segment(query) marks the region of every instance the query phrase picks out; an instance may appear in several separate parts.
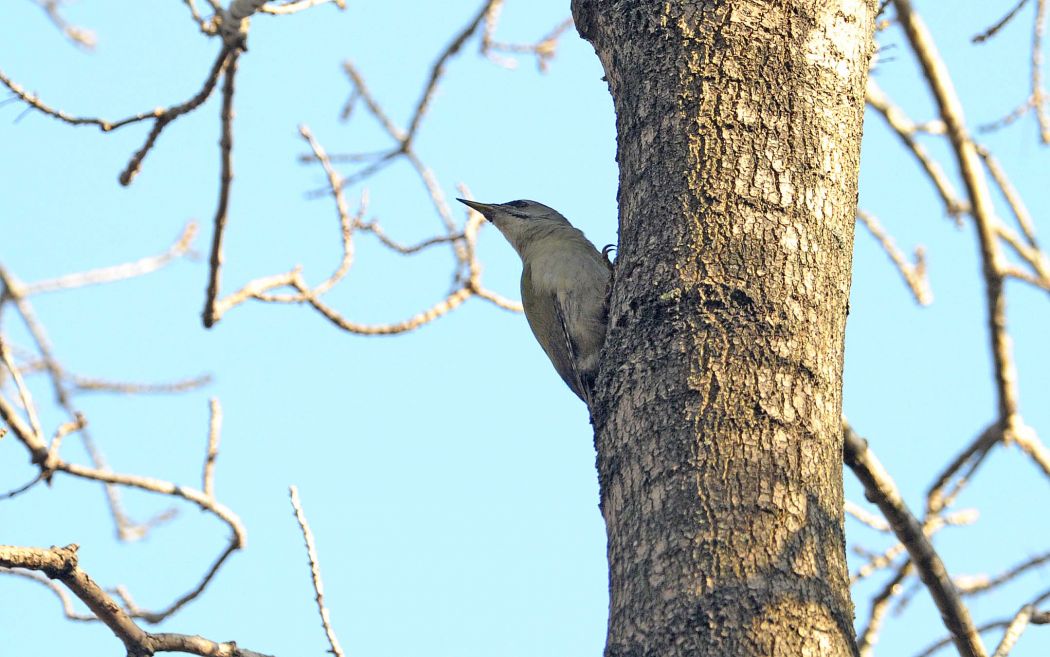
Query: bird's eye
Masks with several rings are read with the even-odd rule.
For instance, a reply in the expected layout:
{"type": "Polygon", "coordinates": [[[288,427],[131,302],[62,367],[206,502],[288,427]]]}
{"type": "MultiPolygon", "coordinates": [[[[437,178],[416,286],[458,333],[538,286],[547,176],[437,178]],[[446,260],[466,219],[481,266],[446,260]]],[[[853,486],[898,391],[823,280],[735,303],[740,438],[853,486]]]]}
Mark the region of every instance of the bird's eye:
{"type": "Polygon", "coordinates": [[[522,200],[517,200],[507,203],[506,205],[516,208],[521,209],[527,207],[527,202],[522,200]]]}

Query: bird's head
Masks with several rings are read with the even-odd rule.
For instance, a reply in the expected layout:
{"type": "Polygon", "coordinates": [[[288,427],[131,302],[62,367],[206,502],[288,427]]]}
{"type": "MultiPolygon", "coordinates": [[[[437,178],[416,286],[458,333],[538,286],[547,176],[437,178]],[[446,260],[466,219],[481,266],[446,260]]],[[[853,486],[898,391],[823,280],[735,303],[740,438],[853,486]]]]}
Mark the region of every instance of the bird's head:
{"type": "Polygon", "coordinates": [[[456,200],[479,212],[494,225],[506,238],[520,255],[524,250],[532,242],[559,230],[572,227],[567,219],[557,211],[543,204],[529,200],[517,200],[499,204],[491,204],[462,199],[456,200]]]}

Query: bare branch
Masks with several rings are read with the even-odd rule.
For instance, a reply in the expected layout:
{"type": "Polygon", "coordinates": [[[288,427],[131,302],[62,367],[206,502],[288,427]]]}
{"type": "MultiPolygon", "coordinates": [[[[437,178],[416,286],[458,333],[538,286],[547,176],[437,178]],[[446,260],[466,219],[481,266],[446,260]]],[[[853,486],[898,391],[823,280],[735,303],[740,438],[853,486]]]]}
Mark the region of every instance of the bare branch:
{"type": "Polygon", "coordinates": [[[67,275],[52,279],[23,284],[21,294],[25,296],[112,282],[140,276],[156,271],[178,258],[188,254],[197,231],[197,223],[192,221],[187,224],[174,244],[161,254],[147,257],[128,263],[67,275]]]}
{"type": "MultiPolygon", "coordinates": [[[[363,197],[356,217],[351,218],[342,193],[345,183],[333,168],[325,151],[304,125],[302,134],[311,146],[312,158],[322,163],[328,177],[329,192],[335,200],[343,236],[343,259],[333,275],[313,289],[307,284],[298,266],[285,273],[254,279],[235,292],[215,302],[210,308],[215,322],[235,306],[253,299],[271,303],[308,303],[338,328],[348,332],[365,335],[391,335],[414,330],[446,314],[474,295],[505,309],[521,312],[521,305],[484,288],[480,279],[481,269],[476,257],[476,240],[484,218],[476,212],[468,212],[466,221],[461,231],[455,224],[439,186],[429,171],[410,152],[406,154],[415,163],[437,209],[448,214],[448,235],[431,238],[417,245],[406,247],[388,238],[376,221],[365,223],[362,218],[365,211],[367,196],[363,197]],[[405,255],[417,252],[431,245],[445,243],[453,245],[458,265],[467,273],[456,275],[452,292],[431,307],[401,322],[382,324],[366,324],[350,320],[321,300],[322,295],[345,275],[352,263],[352,232],[355,228],[372,232],[387,246],[405,255]],[[293,293],[275,293],[282,288],[293,288],[293,293]]],[[[469,197],[469,190],[462,186],[463,194],[469,197]]]]}
{"type": "Polygon", "coordinates": [[[306,124],[300,126],[300,134],[309,144],[315,157],[321,162],[328,179],[331,192],[340,222],[343,256],[338,266],[331,276],[313,289],[315,294],[323,294],[341,280],[352,266],[354,253],[352,235],[355,225],[359,225],[367,206],[367,196],[363,196],[356,218],[351,218],[347,204],[343,193],[341,176],[334,169],[324,149],[314,138],[306,124]]]}
{"type": "Polygon", "coordinates": [[[89,52],[97,46],[97,39],[94,31],[71,24],[62,16],[60,8],[63,0],[33,0],[47,15],[55,27],[59,29],[69,42],[89,52]]]}
{"type": "Polygon", "coordinates": [[[1022,245],[1020,240],[1005,226],[999,226],[1001,236],[1022,256],[1037,275],[1043,279],[1050,280],[1050,266],[1045,255],[1039,249],[1033,220],[1021,196],[1011,182],[1005,170],[994,156],[985,148],[978,145],[977,149],[989,173],[992,177],[1020,227],[1027,243],[1022,245]]]}
{"type": "Polygon", "coordinates": [[[203,318],[203,323],[206,328],[210,328],[218,321],[220,313],[216,309],[220,286],[220,273],[223,260],[222,246],[226,225],[231,185],[233,176],[232,165],[232,147],[233,143],[232,132],[234,83],[237,67],[239,53],[234,51],[230,58],[224,77],[223,98],[221,115],[222,135],[220,142],[220,161],[221,165],[219,202],[215,213],[211,254],[209,264],[209,280],[203,318]]]}
{"type": "MultiPolygon", "coordinates": [[[[942,639],[932,644],[925,649],[915,655],[914,657],[929,657],[944,648],[952,644],[952,640],[950,636],[942,639]]],[[[984,634],[993,630],[1008,628],[1013,619],[996,621],[984,624],[978,627],[978,632],[984,634]]],[[[1045,624],[1050,623],[1050,612],[1044,612],[1033,616],[1030,621],[1033,624],[1045,624]]]]}
{"type": "Polygon", "coordinates": [[[71,433],[83,429],[86,425],[86,421],[83,415],[78,413],[73,420],[64,423],[58,427],[53,436],[48,451],[48,455],[45,461],[43,473],[46,481],[51,477],[50,465],[60,460],[59,456],[61,443],[64,438],[71,433]]]}
{"type": "Polygon", "coordinates": [[[402,143],[402,148],[407,149],[419,128],[422,120],[428,109],[440,79],[444,72],[446,63],[459,52],[465,42],[477,31],[494,0],[487,0],[475,16],[468,23],[452,40],[438,58],[431,68],[428,80],[414,110],[402,143]]]}
{"type": "Polygon", "coordinates": [[[78,566],[77,545],[71,545],[63,548],[54,547],[49,549],[8,546],[0,546],[0,566],[7,568],[20,568],[43,572],[48,578],[59,580],[78,598],[124,643],[129,657],[146,657],[159,652],[182,652],[211,657],[267,657],[259,653],[239,648],[234,642],[222,643],[207,640],[202,637],[167,633],[150,634],[142,630],[122,608],[78,566]]]}
{"type": "Polygon", "coordinates": [[[464,233],[431,237],[411,245],[405,245],[390,238],[379,224],[378,220],[374,219],[370,222],[355,224],[355,228],[371,233],[386,247],[402,255],[411,255],[425,250],[429,247],[448,243],[464,239],[464,233]]]}
{"type": "MultiPolygon", "coordinates": [[[[59,456],[56,442],[49,448],[43,444],[42,438],[34,433],[17,415],[9,402],[0,394],[0,419],[4,420],[30,452],[32,462],[40,466],[42,475],[48,477],[61,472],[84,479],[137,489],[183,499],[195,504],[201,509],[213,515],[229,527],[231,534],[227,545],[205,574],[199,584],[161,611],[150,611],[139,609],[129,609],[128,613],[133,617],[156,623],[170,616],[201,594],[230,555],[244,546],[246,541],[246,531],[238,516],[207,492],[148,477],[115,473],[107,469],[93,468],[63,461],[59,456]]],[[[171,517],[172,511],[165,511],[148,523],[135,528],[144,535],[152,525],[171,517]]],[[[212,455],[212,434],[216,451],[218,442],[218,427],[214,423],[214,414],[209,439],[209,456],[212,455]]]]}
{"type": "Polygon", "coordinates": [[[93,117],[80,117],[72,115],[43,103],[36,95],[29,92],[0,71],[0,83],[7,87],[20,99],[35,110],[72,125],[94,125],[104,132],[109,132],[131,124],[152,119],[154,123],[144,145],[132,157],[119,178],[122,185],[129,185],[139,170],[142,162],[155,143],[157,138],[166,126],[179,117],[196,109],[210,96],[231,52],[228,47],[224,47],[216,59],[200,91],[188,100],[183,103],[165,108],[159,108],[114,121],[93,117]]]}
{"type": "Polygon", "coordinates": [[[73,599],[65,587],[37,571],[24,569],[0,567],[0,574],[15,576],[35,582],[50,589],[60,601],[64,615],[67,620],[83,622],[91,622],[99,620],[93,613],[84,614],[77,611],[74,606],[73,599]]]}
{"type": "Polygon", "coordinates": [[[486,17],[481,46],[481,53],[498,65],[508,68],[516,68],[517,62],[513,58],[503,57],[496,53],[526,54],[535,56],[538,69],[543,73],[548,72],[551,60],[555,57],[560,37],[574,24],[571,17],[565,19],[556,25],[552,30],[535,42],[531,43],[510,43],[497,41],[494,37],[495,27],[502,2],[493,2],[486,17]]]}
{"type": "Polygon", "coordinates": [[[865,488],[866,496],[878,506],[892,527],[899,540],[906,546],[920,577],[930,592],[953,639],[962,657],[986,657],[987,653],[974,626],[967,609],[960,597],[939,556],[923,532],[923,528],[907,508],[889,475],[871,452],[865,442],[845,422],[843,429],[845,462],[854,472],[865,488]]]}
{"type": "Polygon", "coordinates": [[[214,471],[220,439],[222,416],[222,410],[218,398],[212,397],[209,403],[210,417],[207,448],[202,478],[202,488],[205,495],[214,500],[214,471]]]}
{"type": "Polygon", "coordinates": [[[472,290],[466,287],[457,289],[429,308],[403,321],[389,324],[366,324],[350,321],[316,297],[300,280],[293,284],[313,307],[337,327],[348,332],[365,335],[394,335],[414,330],[450,312],[472,296],[472,290]]]}
{"type": "Polygon", "coordinates": [[[119,178],[120,183],[126,186],[130,184],[139,171],[143,160],[155,144],[157,139],[166,126],[180,116],[197,108],[210,96],[222,71],[225,66],[233,66],[236,58],[236,51],[232,51],[229,47],[224,47],[217,58],[200,92],[184,104],[167,109],[156,116],[156,120],[143,146],[134,154],[119,178]]]}
{"type": "MultiPolygon", "coordinates": [[[[977,630],[982,634],[997,629],[1009,628],[1016,618],[1016,614],[1014,617],[991,622],[980,626],[977,630]]],[[[951,637],[947,637],[932,644],[914,657],[929,657],[941,649],[951,644],[951,637]]],[[[1041,625],[1050,624],[1050,612],[1044,611],[1042,612],[1033,612],[1029,619],[1030,624],[1041,625]]],[[[1036,607],[1050,598],[1050,590],[1039,595],[1024,606],[1036,607]]]]}
{"type": "Polygon", "coordinates": [[[1009,582],[1029,571],[1050,562],[1050,551],[1027,559],[994,577],[990,577],[986,575],[972,576],[961,576],[956,578],[956,585],[962,595],[974,595],[991,590],[1009,582]]]}
{"type": "Polygon", "coordinates": [[[974,43],[983,43],[999,32],[1030,0],[1020,0],[1004,17],[980,34],[974,36],[971,40],[974,43]]]}
{"type": "Polygon", "coordinates": [[[197,7],[195,0],[182,0],[190,12],[193,19],[204,32],[205,21],[197,7]]]}
{"type": "MultiPolygon", "coordinates": [[[[1050,144],[1050,108],[1047,107],[1050,96],[1043,87],[1043,39],[1045,34],[1048,11],[1048,0],[1036,0],[1036,12],[1033,24],[1032,43],[1030,61],[1030,69],[1031,91],[1029,97],[1016,108],[1001,119],[981,126],[982,131],[994,131],[1010,125],[1030,111],[1035,113],[1041,141],[1045,144],[1050,144]]],[[[1026,4],[1027,0],[1022,0],[1007,15],[1002,21],[991,28],[989,36],[993,34],[1007,22],[1026,4]]],[[[982,35],[978,35],[973,41],[978,41],[982,35]]]]}
{"type": "Polygon", "coordinates": [[[1043,39],[1046,27],[1048,11],[1048,0],[1037,0],[1037,11],[1034,23],[1031,62],[1031,79],[1032,91],[1031,102],[1035,112],[1041,135],[1041,139],[1044,144],[1050,144],[1050,109],[1047,105],[1050,98],[1043,86],[1042,75],[1043,53],[1043,39]]]}
{"type": "Polygon", "coordinates": [[[486,300],[500,308],[511,312],[520,313],[524,311],[522,304],[520,302],[509,299],[489,290],[483,288],[477,290],[475,293],[478,297],[486,300]]]}
{"type": "MultiPolygon", "coordinates": [[[[41,471],[35,477],[25,484],[10,490],[0,495],[0,501],[11,499],[24,493],[31,489],[37,484],[45,480],[45,472],[41,471]]],[[[3,437],[7,432],[6,428],[0,427],[0,437],[3,437]]]]}
{"type": "Polygon", "coordinates": [[[892,103],[875,81],[869,77],[866,89],[866,102],[880,113],[902,141],[905,146],[916,158],[940,196],[949,215],[955,217],[969,211],[967,204],[959,198],[954,186],[940,165],[915,138],[920,129],[904,112],[901,108],[892,103]]]}
{"type": "Polygon", "coordinates": [[[243,21],[259,10],[265,2],[265,0],[231,0],[228,11],[227,12],[230,18],[237,22],[243,21]]]}
{"type": "Polygon", "coordinates": [[[915,264],[909,263],[894,241],[883,228],[876,218],[869,213],[858,209],[857,217],[881,245],[896,267],[913,294],[918,304],[924,306],[932,304],[933,296],[926,273],[925,250],[920,246],[915,247],[915,264]]]}
{"type": "MultiPolygon", "coordinates": [[[[21,317],[36,346],[50,376],[55,398],[70,419],[75,419],[78,412],[72,403],[63,376],[63,370],[54,355],[52,347],[43,326],[37,319],[31,305],[22,292],[24,285],[0,265],[0,283],[3,287],[0,297],[11,301],[21,317]]],[[[155,523],[171,515],[167,511],[145,523],[134,523],[124,511],[118,488],[106,484],[104,491],[116,527],[118,540],[136,540],[143,537],[155,523]]],[[[86,429],[81,429],[78,434],[96,469],[107,469],[106,460],[86,429]]],[[[40,445],[26,443],[33,455],[33,463],[42,464],[46,458],[47,450],[37,448],[43,445],[43,436],[35,436],[40,445]]],[[[32,430],[18,432],[25,443],[25,436],[32,435],[32,430]]]]}
{"type": "Polygon", "coordinates": [[[22,419],[14,407],[4,396],[0,394],[0,417],[11,429],[15,435],[26,447],[31,455],[31,462],[35,464],[43,464],[47,459],[48,449],[40,433],[35,430],[22,419]]]}
{"type": "Polygon", "coordinates": [[[291,486],[289,490],[291,503],[305,542],[317,607],[330,648],[330,652],[337,657],[344,657],[345,654],[331,625],[330,616],[324,602],[323,583],[313,535],[300,502],[297,486],[291,486]]]}
{"type": "Polygon", "coordinates": [[[277,15],[286,15],[300,12],[324,4],[335,4],[341,11],[346,9],[345,0],[292,0],[283,4],[271,3],[264,4],[259,11],[262,13],[277,15]]]}
{"type": "Polygon", "coordinates": [[[76,391],[87,392],[103,392],[129,394],[160,394],[179,393],[198,389],[211,383],[212,378],[209,374],[175,381],[156,383],[142,383],[113,381],[75,375],[69,375],[73,387],[76,391]]]}
{"type": "Polygon", "coordinates": [[[1003,289],[1003,261],[999,248],[996,216],[987,183],[976,147],[967,131],[961,103],[956,93],[948,71],[923,20],[913,9],[910,0],[894,0],[899,20],[911,46],[919,61],[944,123],[964,182],[978,234],[985,287],[991,349],[995,366],[995,378],[1000,420],[1007,440],[1011,440],[1023,425],[1019,412],[1016,373],[1011,344],[1006,328],[1006,304],[1003,289]]]}
{"type": "Polygon", "coordinates": [[[992,657],[1007,657],[1022,633],[1028,625],[1035,610],[1032,605],[1026,605],[1021,608],[1007,627],[1001,640],[992,657]]]}
{"type": "Polygon", "coordinates": [[[230,527],[231,533],[228,544],[205,574],[199,584],[161,611],[154,612],[137,609],[132,611],[132,615],[152,623],[157,623],[173,614],[201,594],[231,554],[244,547],[246,539],[246,531],[238,516],[227,507],[201,491],[148,477],[115,473],[111,471],[95,469],[60,461],[51,465],[54,472],[63,472],[77,477],[104,482],[184,499],[195,504],[201,509],[210,513],[230,527]]]}
{"type": "MultiPolygon", "coordinates": [[[[906,546],[899,542],[880,554],[875,554],[850,577],[851,584],[867,577],[882,569],[890,567],[898,557],[906,552],[906,546]]],[[[935,515],[928,518],[923,524],[923,532],[926,537],[931,537],[947,526],[961,526],[974,524],[979,516],[976,510],[964,510],[959,512],[945,516],[935,515]]]]}
{"type": "Polygon", "coordinates": [[[931,486],[927,493],[926,513],[929,517],[938,514],[953,502],[992,448],[1003,438],[1000,423],[994,423],[988,427],[958,456],[948,465],[931,486]],[[958,479],[953,487],[948,487],[958,471],[965,469],[964,474],[958,479]]]}
{"type": "Polygon", "coordinates": [[[358,97],[365,102],[366,106],[391,138],[399,142],[404,142],[406,138],[404,132],[396,126],[372,95],[363,78],[351,61],[347,60],[343,65],[344,70],[350,79],[352,86],[358,97]]]}
{"type": "Polygon", "coordinates": [[[899,595],[902,589],[902,582],[911,572],[913,567],[910,562],[899,569],[879,593],[875,595],[872,601],[867,625],[858,638],[858,647],[859,657],[872,657],[880,629],[890,602],[895,596],[899,595]]]}
{"type": "Polygon", "coordinates": [[[5,339],[0,335],[0,359],[7,368],[11,374],[20,398],[21,402],[29,421],[32,433],[42,439],[43,432],[33,403],[31,394],[25,384],[20,371],[15,365],[11,356],[5,339]]]}
{"type": "Polygon", "coordinates": [[[1027,425],[1022,424],[1015,429],[1014,433],[1010,436],[1013,440],[1033,461],[1040,469],[1045,477],[1050,478],[1050,451],[1040,439],[1034,429],[1027,425]]]}
{"type": "Polygon", "coordinates": [[[887,522],[881,517],[869,512],[859,505],[849,500],[845,500],[845,512],[864,524],[877,531],[884,532],[890,532],[891,528],[887,522]]]}
{"type": "MultiPolygon", "coordinates": [[[[150,383],[119,381],[75,374],[58,365],[59,376],[64,385],[68,385],[68,393],[85,392],[97,392],[131,394],[173,394],[198,389],[211,383],[211,376],[206,374],[188,378],[162,382],[150,383]]],[[[23,359],[18,367],[25,376],[40,372],[51,374],[51,369],[45,359],[36,358],[36,354],[24,349],[20,349],[15,345],[10,345],[13,354],[23,359]]]]}

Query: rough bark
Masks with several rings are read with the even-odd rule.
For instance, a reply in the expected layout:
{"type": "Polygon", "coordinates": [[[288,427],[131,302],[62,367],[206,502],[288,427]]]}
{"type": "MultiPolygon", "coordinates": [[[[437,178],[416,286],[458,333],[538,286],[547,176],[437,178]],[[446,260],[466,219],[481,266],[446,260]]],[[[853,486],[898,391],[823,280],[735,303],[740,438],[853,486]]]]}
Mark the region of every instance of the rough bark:
{"type": "Polygon", "coordinates": [[[843,530],[841,411],[842,370],[866,73],[871,52],[875,0],[741,0],[705,1],[573,0],[575,24],[602,60],[617,114],[620,236],[609,329],[593,412],[603,513],[607,525],[611,602],[606,656],[617,657],[856,655],[852,604],[849,597],[843,530]]]}

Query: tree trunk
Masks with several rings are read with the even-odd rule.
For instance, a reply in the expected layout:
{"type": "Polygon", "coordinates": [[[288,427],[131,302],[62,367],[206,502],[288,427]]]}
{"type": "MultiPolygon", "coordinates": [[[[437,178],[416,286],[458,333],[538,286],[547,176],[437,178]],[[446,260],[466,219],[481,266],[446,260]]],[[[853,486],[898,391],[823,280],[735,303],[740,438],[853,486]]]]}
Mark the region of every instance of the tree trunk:
{"type": "Polygon", "coordinates": [[[877,0],[670,0],[572,0],[575,23],[602,60],[617,114],[620,236],[608,335],[593,413],[603,514],[607,525],[611,599],[606,657],[844,656],[856,654],[843,531],[841,408],[842,368],[866,79],[877,0]]]}

